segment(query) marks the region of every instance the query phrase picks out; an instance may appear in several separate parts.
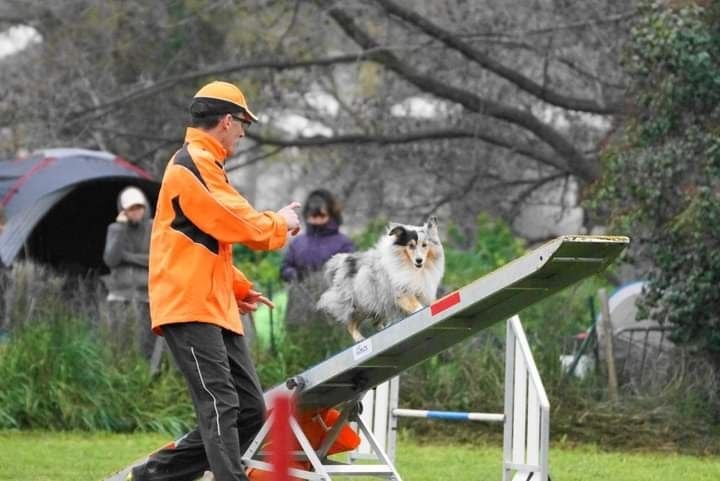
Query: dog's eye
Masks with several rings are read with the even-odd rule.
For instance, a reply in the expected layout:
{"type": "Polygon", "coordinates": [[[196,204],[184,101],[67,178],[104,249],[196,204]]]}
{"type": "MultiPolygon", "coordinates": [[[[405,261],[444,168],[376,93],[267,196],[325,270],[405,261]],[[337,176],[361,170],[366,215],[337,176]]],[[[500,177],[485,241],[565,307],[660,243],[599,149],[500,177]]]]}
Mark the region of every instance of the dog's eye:
{"type": "Polygon", "coordinates": [[[427,243],[423,243],[422,246],[423,248],[427,248],[428,244],[427,243]]]}

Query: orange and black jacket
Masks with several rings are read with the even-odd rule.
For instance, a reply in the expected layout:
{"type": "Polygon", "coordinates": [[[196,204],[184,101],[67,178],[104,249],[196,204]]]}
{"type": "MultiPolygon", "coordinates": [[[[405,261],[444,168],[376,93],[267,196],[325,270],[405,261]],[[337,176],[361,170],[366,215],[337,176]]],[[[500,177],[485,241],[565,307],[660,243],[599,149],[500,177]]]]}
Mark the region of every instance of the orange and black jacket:
{"type": "Polygon", "coordinates": [[[241,243],[255,250],[272,250],[280,248],[287,242],[288,230],[285,220],[274,212],[258,212],[230,185],[224,170],[224,162],[228,151],[215,139],[200,129],[188,128],[184,146],[173,156],[165,170],[159,195],[151,237],[149,268],[149,297],[153,331],[161,335],[163,325],[186,322],[204,322],[214,324],[239,334],[243,333],[236,299],[243,299],[253,284],[232,264],[232,243],[241,243]]]}

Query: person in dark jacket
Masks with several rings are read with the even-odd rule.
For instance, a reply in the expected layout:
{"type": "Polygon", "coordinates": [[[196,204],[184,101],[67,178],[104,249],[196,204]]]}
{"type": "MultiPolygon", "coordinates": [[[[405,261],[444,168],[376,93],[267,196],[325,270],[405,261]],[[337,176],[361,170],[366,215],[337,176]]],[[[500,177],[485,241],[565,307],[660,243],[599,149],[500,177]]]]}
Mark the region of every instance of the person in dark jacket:
{"type": "Polygon", "coordinates": [[[304,205],[303,214],[307,229],[291,243],[283,260],[281,270],[282,279],[288,282],[296,280],[301,281],[310,273],[321,270],[327,260],[337,253],[348,253],[354,251],[353,243],[347,236],[339,232],[339,227],[342,222],[341,210],[338,202],[330,192],[324,189],[317,189],[310,193],[304,205]]]}
{"type": "Polygon", "coordinates": [[[149,216],[149,207],[147,199],[141,190],[136,187],[130,186],[122,190],[118,197],[118,215],[115,222],[108,226],[103,258],[105,263],[111,270],[106,279],[108,290],[109,327],[112,339],[128,346],[127,336],[137,337],[139,352],[149,360],[152,356],[155,345],[155,336],[150,327],[148,297],[148,260],[152,220],[149,216]]]}
{"type": "Polygon", "coordinates": [[[339,228],[342,223],[341,205],[327,189],[316,189],[309,194],[304,204],[303,213],[306,229],[290,245],[283,259],[281,270],[281,278],[289,284],[288,301],[286,317],[286,324],[293,325],[304,324],[323,317],[314,309],[314,304],[326,287],[321,270],[327,261],[336,254],[354,252],[354,246],[350,238],[340,232],[339,228]]]}

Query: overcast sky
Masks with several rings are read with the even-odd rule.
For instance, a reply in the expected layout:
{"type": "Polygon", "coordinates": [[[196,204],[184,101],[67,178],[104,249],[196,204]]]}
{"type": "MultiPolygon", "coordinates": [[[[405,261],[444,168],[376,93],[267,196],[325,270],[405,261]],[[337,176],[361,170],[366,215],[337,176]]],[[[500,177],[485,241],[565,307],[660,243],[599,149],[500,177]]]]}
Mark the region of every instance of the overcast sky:
{"type": "Polygon", "coordinates": [[[15,26],[0,33],[0,57],[3,57],[22,49],[23,48],[33,41],[39,41],[40,37],[36,30],[30,27],[24,26],[15,26]]]}

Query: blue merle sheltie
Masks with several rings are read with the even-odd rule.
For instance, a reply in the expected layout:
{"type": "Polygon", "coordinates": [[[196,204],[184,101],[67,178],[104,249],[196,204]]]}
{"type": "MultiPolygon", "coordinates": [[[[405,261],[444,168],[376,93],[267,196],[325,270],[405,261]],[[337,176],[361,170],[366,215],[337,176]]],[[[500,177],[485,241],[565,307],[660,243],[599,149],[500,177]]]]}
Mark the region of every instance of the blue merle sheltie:
{"type": "Polygon", "coordinates": [[[321,295],[316,307],[344,324],[356,342],[364,339],[359,329],[363,320],[370,320],[376,329],[381,329],[390,321],[403,317],[428,305],[436,298],[438,288],[444,273],[444,252],[438,233],[437,217],[431,216],[423,226],[404,225],[392,223],[373,248],[363,252],[335,255],[325,265],[325,276],[330,287],[321,295]]]}

